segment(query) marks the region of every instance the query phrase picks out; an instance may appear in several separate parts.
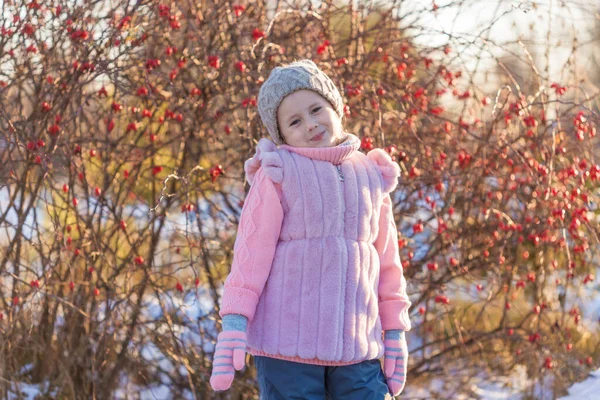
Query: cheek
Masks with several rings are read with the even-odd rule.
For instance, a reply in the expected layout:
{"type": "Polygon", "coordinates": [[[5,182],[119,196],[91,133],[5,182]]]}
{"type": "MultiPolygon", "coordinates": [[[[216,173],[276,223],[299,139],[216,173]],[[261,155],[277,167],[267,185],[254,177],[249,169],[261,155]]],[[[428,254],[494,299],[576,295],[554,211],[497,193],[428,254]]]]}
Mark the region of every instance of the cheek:
{"type": "Polygon", "coordinates": [[[340,132],[342,129],[342,124],[340,118],[335,115],[331,117],[331,124],[333,128],[336,132],[340,132]]]}
{"type": "Polygon", "coordinates": [[[296,130],[292,129],[288,129],[285,131],[285,135],[283,136],[286,141],[294,141],[298,136],[296,130]]]}
{"type": "Polygon", "coordinates": [[[327,124],[331,126],[335,126],[337,125],[336,116],[333,112],[328,112],[325,117],[327,124]]]}

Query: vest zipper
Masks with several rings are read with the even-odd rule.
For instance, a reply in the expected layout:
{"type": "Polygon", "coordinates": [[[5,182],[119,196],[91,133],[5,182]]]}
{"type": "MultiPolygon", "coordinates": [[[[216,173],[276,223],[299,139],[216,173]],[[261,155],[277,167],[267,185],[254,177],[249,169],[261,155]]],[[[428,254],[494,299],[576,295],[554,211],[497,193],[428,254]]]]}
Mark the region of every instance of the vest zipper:
{"type": "Polygon", "coordinates": [[[337,170],[338,174],[339,180],[343,182],[344,181],[344,177],[342,171],[341,172],[341,167],[340,165],[336,165],[337,170]]]}

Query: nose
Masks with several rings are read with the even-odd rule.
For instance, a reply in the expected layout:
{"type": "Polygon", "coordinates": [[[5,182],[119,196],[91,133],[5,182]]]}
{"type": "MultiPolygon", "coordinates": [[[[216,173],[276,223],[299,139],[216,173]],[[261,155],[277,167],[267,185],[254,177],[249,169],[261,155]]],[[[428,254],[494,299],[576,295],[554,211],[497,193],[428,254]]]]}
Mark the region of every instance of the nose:
{"type": "Polygon", "coordinates": [[[312,120],[310,120],[307,124],[307,125],[309,132],[313,131],[317,126],[318,128],[318,123],[316,121],[312,120]]]}

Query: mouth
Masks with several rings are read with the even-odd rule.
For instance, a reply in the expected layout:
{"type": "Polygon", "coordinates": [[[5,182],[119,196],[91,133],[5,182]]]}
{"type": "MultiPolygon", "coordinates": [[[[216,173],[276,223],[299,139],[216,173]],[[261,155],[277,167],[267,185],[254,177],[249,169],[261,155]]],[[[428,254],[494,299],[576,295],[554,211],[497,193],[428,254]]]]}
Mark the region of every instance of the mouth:
{"type": "Polygon", "coordinates": [[[322,132],[312,137],[310,140],[312,142],[320,141],[323,137],[325,133],[325,131],[322,132]]]}

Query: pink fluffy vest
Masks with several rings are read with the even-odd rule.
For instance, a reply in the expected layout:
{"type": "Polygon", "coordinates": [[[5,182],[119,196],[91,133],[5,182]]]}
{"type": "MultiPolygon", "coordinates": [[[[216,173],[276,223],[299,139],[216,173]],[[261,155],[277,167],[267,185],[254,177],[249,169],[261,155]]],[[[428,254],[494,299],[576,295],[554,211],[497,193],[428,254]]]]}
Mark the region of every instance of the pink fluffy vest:
{"type": "MultiPolygon", "coordinates": [[[[283,212],[283,219],[267,279],[248,326],[248,349],[250,353],[301,362],[324,365],[343,365],[381,357],[383,353],[382,330],[379,306],[380,255],[374,245],[379,234],[383,199],[396,187],[400,169],[383,150],[373,150],[366,155],[358,151],[361,142],[351,134],[351,145],[319,149],[282,146],[278,148],[269,140],[260,140],[256,155],[246,163],[247,180],[252,184],[258,169],[262,168],[267,177],[275,184],[283,212]]],[[[235,303],[244,299],[229,296],[225,312],[236,312],[235,303]]],[[[260,248],[246,248],[239,251],[260,252],[260,248]]]]}

